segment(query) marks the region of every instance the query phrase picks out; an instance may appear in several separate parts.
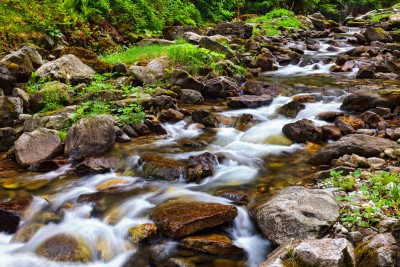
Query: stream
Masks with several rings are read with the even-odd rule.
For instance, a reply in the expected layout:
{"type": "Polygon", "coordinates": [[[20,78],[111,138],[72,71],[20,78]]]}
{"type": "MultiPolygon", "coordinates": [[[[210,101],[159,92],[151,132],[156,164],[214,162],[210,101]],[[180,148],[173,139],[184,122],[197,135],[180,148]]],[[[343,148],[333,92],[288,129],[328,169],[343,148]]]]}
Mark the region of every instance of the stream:
{"type": "MultiPolygon", "coordinates": [[[[12,187],[12,181],[5,179],[10,185],[4,189],[0,189],[0,200],[6,200],[11,198],[33,196],[33,202],[23,218],[22,226],[43,221],[46,225],[39,229],[27,243],[15,242],[15,235],[0,234],[0,267],[28,267],[95,266],[110,267],[123,266],[134,253],[151,253],[145,248],[132,244],[128,239],[128,229],[133,226],[152,222],[149,216],[150,210],[158,204],[170,199],[180,198],[227,204],[233,204],[227,199],[219,196],[222,192],[234,191],[246,194],[250,202],[262,194],[271,194],[290,185],[306,185],[312,182],[308,179],[317,169],[307,162],[313,148],[300,144],[275,144],[269,140],[282,138],[282,128],[285,124],[305,118],[312,120],[319,126],[327,123],[316,118],[319,113],[326,111],[338,111],[342,101],[357,71],[357,66],[350,73],[332,74],[329,70],[334,63],[322,63],[324,59],[333,58],[333,62],[339,54],[353,48],[345,41],[360,29],[352,29],[346,34],[341,34],[339,39],[334,39],[339,43],[338,52],[327,51],[331,38],[319,39],[321,47],[320,51],[304,51],[303,60],[313,60],[318,62],[301,67],[301,62],[297,65],[280,66],[277,71],[264,73],[257,79],[282,84],[293,94],[288,96],[277,96],[269,106],[253,109],[227,110],[225,103],[205,103],[205,107],[209,109],[216,104],[220,106],[216,115],[221,123],[218,129],[203,129],[188,119],[174,124],[163,124],[169,135],[141,137],[128,144],[118,144],[110,154],[124,162],[125,170],[96,175],[80,176],[69,172],[71,166],[67,164],[56,171],[44,174],[21,172],[11,162],[0,170],[0,178],[11,177],[18,181],[27,181],[16,187],[12,187]],[[168,157],[180,160],[207,152],[222,155],[215,174],[197,183],[188,183],[182,180],[173,182],[146,180],[136,174],[139,156],[149,152],[160,153],[168,157]],[[92,262],[85,264],[52,262],[38,256],[33,252],[45,239],[60,233],[71,233],[87,243],[93,255],[92,262]],[[276,109],[291,101],[293,95],[312,95],[317,101],[305,104],[306,108],[299,112],[296,118],[287,118],[276,113],[276,109]],[[103,196],[95,205],[76,202],[79,196],[98,192],[98,185],[116,178],[123,186],[103,196]],[[234,122],[243,114],[251,114],[257,123],[244,132],[235,129],[234,122]],[[182,140],[190,140],[193,146],[182,145],[182,140]]],[[[222,227],[237,246],[243,248],[245,254],[230,256],[214,256],[198,253],[187,257],[199,266],[246,266],[253,267],[264,261],[266,256],[273,249],[271,243],[261,236],[251,220],[246,206],[238,206],[238,215],[234,221],[222,227]]],[[[150,243],[159,253],[153,253],[160,261],[179,255],[183,255],[178,242],[172,239],[158,237],[150,243]]],[[[182,105],[179,107],[194,110],[200,107],[182,105]]]]}

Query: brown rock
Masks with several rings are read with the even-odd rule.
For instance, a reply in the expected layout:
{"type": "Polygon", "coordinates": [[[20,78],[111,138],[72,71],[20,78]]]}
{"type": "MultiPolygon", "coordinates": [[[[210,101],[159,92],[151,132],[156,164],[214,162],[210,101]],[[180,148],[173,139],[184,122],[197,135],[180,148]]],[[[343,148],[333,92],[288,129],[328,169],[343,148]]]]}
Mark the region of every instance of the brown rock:
{"type": "Polygon", "coordinates": [[[241,95],[243,96],[235,97],[228,97],[227,100],[227,104],[229,108],[237,109],[244,108],[256,108],[264,106],[271,104],[272,100],[272,97],[268,95],[257,96],[251,95],[241,95]]]}
{"type": "Polygon", "coordinates": [[[238,118],[235,125],[235,129],[240,130],[238,131],[243,131],[243,132],[247,130],[253,126],[254,126],[255,122],[254,123],[253,116],[250,114],[242,114],[241,117],[238,118]]]}
{"type": "Polygon", "coordinates": [[[157,236],[157,227],[153,224],[141,224],[143,225],[139,225],[129,228],[129,234],[132,241],[132,242],[137,243],[147,239],[153,238],[157,236]]]}
{"type": "Polygon", "coordinates": [[[327,139],[337,140],[341,138],[342,136],[340,128],[332,125],[325,125],[320,127],[324,136],[327,139]]]}
{"type": "Polygon", "coordinates": [[[343,115],[344,114],[340,112],[336,112],[332,111],[333,112],[328,111],[326,112],[322,112],[317,115],[317,117],[320,121],[321,120],[329,122],[334,122],[336,119],[338,117],[343,115]]]}
{"type": "Polygon", "coordinates": [[[280,107],[276,110],[277,113],[289,118],[295,118],[300,111],[304,109],[305,109],[305,105],[298,101],[294,100],[280,107]]]}
{"type": "Polygon", "coordinates": [[[153,178],[171,181],[174,181],[178,179],[186,177],[186,171],[183,165],[179,162],[173,159],[167,158],[161,155],[157,154],[148,154],[141,156],[138,164],[142,164],[142,171],[145,177],[149,178],[153,178]]]}
{"type": "Polygon", "coordinates": [[[291,141],[299,143],[305,143],[308,141],[314,142],[318,141],[321,141],[323,137],[321,129],[315,126],[315,125],[312,121],[305,119],[303,119],[292,123],[287,124],[283,127],[282,131],[291,141]]]}
{"type": "Polygon", "coordinates": [[[9,234],[15,233],[18,227],[23,215],[23,211],[30,205],[31,201],[30,197],[29,199],[14,200],[3,203],[0,204],[0,232],[5,232],[9,234]]]}
{"type": "Polygon", "coordinates": [[[162,122],[170,121],[175,122],[182,120],[184,118],[184,114],[183,114],[180,112],[171,108],[169,108],[169,109],[161,111],[159,115],[158,116],[158,120],[162,122]]]}
{"type": "Polygon", "coordinates": [[[218,121],[214,115],[209,112],[205,110],[195,110],[192,114],[192,118],[193,122],[198,123],[200,123],[207,127],[213,128],[217,128],[218,126],[218,121]]]}
{"type": "Polygon", "coordinates": [[[209,203],[190,200],[170,200],[161,204],[160,204],[152,210],[151,216],[155,223],[162,233],[173,238],[177,238],[189,235],[202,230],[223,224],[225,222],[232,221],[237,215],[237,207],[230,205],[226,205],[215,203],[209,203]]]}
{"type": "Polygon", "coordinates": [[[189,157],[188,166],[188,180],[191,181],[199,181],[202,179],[213,175],[215,171],[215,166],[218,164],[216,156],[210,153],[207,152],[197,156],[191,156],[189,157]]]}
{"type": "Polygon", "coordinates": [[[181,242],[181,247],[185,248],[217,255],[224,255],[239,254],[243,252],[242,249],[234,245],[232,241],[228,236],[219,234],[203,234],[205,235],[191,236],[184,238],[181,242]]]}

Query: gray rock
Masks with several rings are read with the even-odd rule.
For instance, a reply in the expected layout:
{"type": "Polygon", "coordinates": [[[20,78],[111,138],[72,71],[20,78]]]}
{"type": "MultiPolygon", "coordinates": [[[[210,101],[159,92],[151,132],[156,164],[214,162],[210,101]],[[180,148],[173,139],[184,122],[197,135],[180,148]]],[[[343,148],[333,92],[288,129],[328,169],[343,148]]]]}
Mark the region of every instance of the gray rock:
{"type": "Polygon", "coordinates": [[[207,127],[213,128],[217,128],[218,126],[218,121],[214,115],[209,112],[205,110],[195,110],[192,114],[192,118],[193,122],[198,123],[200,123],[207,127]]]}
{"type": "Polygon", "coordinates": [[[369,157],[377,157],[388,148],[395,148],[400,147],[400,145],[393,141],[387,139],[365,135],[359,134],[355,134],[349,135],[343,137],[337,141],[329,144],[316,152],[311,159],[312,163],[321,165],[330,163],[332,159],[336,159],[344,155],[349,154],[356,154],[360,156],[369,157]]]}
{"type": "Polygon", "coordinates": [[[28,71],[32,72],[43,64],[41,55],[36,51],[36,49],[30,46],[26,46],[21,49],[17,51],[5,56],[0,62],[5,63],[13,63],[24,68],[28,71]]]}
{"type": "Polygon", "coordinates": [[[61,140],[56,131],[43,128],[41,128],[29,133],[24,133],[15,143],[15,154],[17,162],[23,167],[27,167],[45,160],[48,160],[54,158],[62,152],[62,144],[61,140]]]}
{"type": "Polygon", "coordinates": [[[375,41],[384,42],[384,43],[388,42],[392,42],[392,38],[388,32],[387,32],[381,28],[380,28],[369,27],[365,30],[364,35],[369,42],[375,41]]]}
{"type": "Polygon", "coordinates": [[[342,104],[340,108],[343,110],[350,112],[356,112],[360,113],[378,107],[393,108],[398,104],[397,99],[386,98],[374,93],[370,92],[358,92],[349,95],[345,97],[342,104]]]}
{"type": "Polygon", "coordinates": [[[216,25],[215,29],[210,30],[207,35],[211,36],[214,35],[219,35],[235,37],[245,39],[250,39],[253,33],[253,26],[249,25],[244,22],[221,22],[216,25]]]}
{"type": "Polygon", "coordinates": [[[108,116],[100,115],[95,117],[81,119],[68,130],[65,146],[64,154],[66,157],[70,157],[75,160],[80,160],[86,157],[93,156],[100,156],[112,149],[115,143],[116,135],[113,120],[108,116]]]}
{"type": "Polygon", "coordinates": [[[192,26],[165,26],[162,31],[163,37],[168,40],[176,40],[177,38],[184,37],[184,35],[187,31],[188,32],[196,34],[201,34],[201,32],[200,28],[192,26]]]}
{"type": "Polygon", "coordinates": [[[73,115],[76,111],[78,106],[69,106],[65,108],[54,113],[53,112],[49,115],[38,113],[28,117],[24,119],[23,128],[23,132],[30,132],[35,130],[38,128],[44,128],[56,130],[61,130],[69,127],[73,115]]]}
{"type": "Polygon", "coordinates": [[[167,40],[163,39],[159,39],[149,38],[147,39],[143,39],[137,43],[137,45],[142,46],[150,45],[154,44],[161,45],[172,45],[177,43],[174,41],[167,40]]]}
{"type": "Polygon", "coordinates": [[[264,106],[266,106],[272,103],[272,97],[268,95],[259,96],[253,95],[241,95],[243,96],[233,97],[229,97],[225,100],[227,100],[227,106],[230,108],[236,109],[245,108],[256,108],[264,106]]]}
{"type": "Polygon", "coordinates": [[[172,84],[179,86],[183,89],[188,89],[195,90],[200,92],[204,88],[204,84],[190,75],[189,73],[183,70],[174,70],[174,71],[170,80],[172,84]]]}
{"type": "Polygon", "coordinates": [[[192,32],[185,32],[182,37],[188,42],[192,44],[196,44],[196,45],[201,41],[199,40],[203,37],[202,36],[196,33],[192,32]]]}
{"type": "Polygon", "coordinates": [[[129,69],[130,74],[139,82],[143,84],[149,85],[154,84],[164,79],[166,74],[165,69],[166,68],[168,67],[166,59],[164,57],[153,60],[146,66],[131,66],[129,69]]]}
{"type": "Polygon", "coordinates": [[[0,96],[0,127],[7,127],[12,126],[13,122],[17,119],[19,115],[23,113],[23,102],[20,98],[14,97],[0,96]]]}
{"type": "Polygon", "coordinates": [[[207,81],[203,90],[202,93],[204,96],[212,98],[222,98],[239,96],[240,91],[239,86],[236,80],[232,78],[223,76],[216,78],[207,81]]]}
{"type": "Polygon", "coordinates": [[[24,111],[29,109],[29,105],[30,99],[29,94],[22,90],[23,89],[17,88],[13,88],[12,93],[13,96],[16,97],[20,98],[23,102],[24,111]]]}
{"type": "Polygon", "coordinates": [[[183,89],[182,92],[181,98],[181,102],[184,104],[202,104],[204,101],[204,99],[201,93],[197,91],[188,89],[183,89]]]}
{"type": "Polygon", "coordinates": [[[0,65],[0,90],[4,93],[2,94],[0,94],[0,96],[4,94],[9,96],[12,92],[13,87],[14,88],[16,81],[15,77],[11,74],[9,70],[6,66],[0,65]]]}
{"type": "Polygon", "coordinates": [[[202,37],[199,42],[199,47],[208,49],[208,50],[219,53],[223,54],[229,59],[235,57],[234,51],[222,44],[217,41],[214,40],[209,37],[202,37]]]}
{"type": "Polygon", "coordinates": [[[40,90],[31,95],[29,104],[30,108],[33,112],[38,112],[43,109],[46,105],[46,103],[53,102],[60,103],[66,105],[71,104],[72,100],[69,94],[69,90],[67,85],[59,82],[60,81],[51,81],[41,85],[40,90]]]}
{"type": "Polygon", "coordinates": [[[324,30],[326,28],[325,25],[325,17],[320,13],[318,12],[308,16],[307,18],[311,20],[312,23],[317,30],[324,30]]]}
{"type": "Polygon", "coordinates": [[[293,238],[298,239],[319,238],[323,236],[327,231],[337,220],[339,216],[339,207],[336,202],[335,198],[331,192],[325,190],[309,189],[296,186],[285,189],[266,201],[262,200],[258,201],[252,210],[253,217],[264,236],[270,240],[275,244],[282,244],[293,238]]]}
{"type": "Polygon", "coordinates": [[[300,243],[293,251],[295,261],[301,265],[313,267],[323,266],[328,267],[352,267],[356,266],[353,247],[350,242],[343,238],[336,239],[324,238],[325,239],[313,240],[306,240],[300,243]]]}
{"type": "Polygon", "coordinates": [[[37,71],[38,76],[41,78],[48,78],[66,83],[77,84],[90,82],[93,78],[95,74],[95,71],[85,64],[75,56],[71,54],[62,57],[54,61],[51,61],[41,66],[37,71]]]}

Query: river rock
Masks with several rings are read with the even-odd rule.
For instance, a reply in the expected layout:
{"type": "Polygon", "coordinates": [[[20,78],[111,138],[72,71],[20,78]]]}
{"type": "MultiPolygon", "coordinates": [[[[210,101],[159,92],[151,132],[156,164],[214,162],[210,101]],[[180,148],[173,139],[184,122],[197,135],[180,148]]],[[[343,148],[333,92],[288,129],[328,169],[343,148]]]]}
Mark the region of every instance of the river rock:
{"type": "Polygon", "coordinates": [[[341,116],[336,118],[335,123],[335,127],[336,125],[340,129],[342,134],[345,135],[350,134],[354,134],[358,128],[359,129],[366,127],[365,126],[365,122],[361,119],[355,116],[350,115],[348,116],[341,116]]]}
{"type": "Polygon", "coordinates": [[[243,91],[245,94],[252,95],[265,95],[276,96],[285,94],[287,91],[282,85],[278,84],[273,84],[264,81],[250,80],[249,82],[248,80],[244,86],[243,91]]]}
{"type": "Polygon", "coordinates": [[[391,42],[392,40],[390,34],[381,28],[368,27],[363,34],[369,42],[377,41],[386,43],[387,42],[391,42]]]}
{"type": "Polygon", "coordinates": [[[326,112],[322,112],[317,115],[317,119],[329,122],[333,122],[335,121],[337,117],[342,116],[343,114],[342,112],[328,111],[326,112]]]}
{"type": "Polygon", "coordinates": [[[199,42],[199,47],[201,48],[205,48],[211,51],[223,54],[228,58],[226,59],[230,59],[235,57],[234,51],[217,41],[212,39],[212,38],[204,36],[204,37],[201,38],[199,42]]]}
{"type": "Polygon", "coordinates": [[[187,72],[183,70],[174,70],[174,71],[170,80],[172,84],[179,86],[184,89],[190,89],[195,90],[201,92],[204,87],[204,84],[200,82],[200,81],[196,79],[187,72]]]}
{"type": "Polygon", "coordinates": [[[337,220],[339,216],[339,207],[336,202],[335,198],[331,192],[325,190],[309,189],[296,186],[285,189],[266,201],[259,200],[252,210],[253,217],[264,236],[270,240],[275,244],[282,244],[292,238],[297,239],[321,238],[327,231],[337,220]]]}
{"type": "Polygon", "coordinates": [[[43,63],[41,55],[38,53],[36,49],[30,46],[24,46],[23,48],[17,51],[5,56],[0,62],[8,64],[12,63],[24,68],[25,69],[30,72],[34,71],[35,69],[40,67],[43,63]]]}
{"type": "Polygon", "coordinates": [[[238,38],[247,39],[251,38],[253,31],[253,26],[249,25],[244,22],[221,22],[216,25],[214,29],[211,30],[206,34],[210,36],[215,35],[221,35],[234,37],[238,38]]]}
{"type": "Polygon", "coordinates": [[[308,16],[307,18],[311,20],[312,23],[317,30],[323,31],[325,28],[325,17],[320,13],[318,12],[308,16]]]}
{"type": "Polygon", "coordinates": [[[37,71],[38,76],[41,78],[48,78],[60,81],[60,82],[73,84],[86,83],[90,82],[93,78],[95,74],[95,71],[81,61],[75,56],[70,54],[62,57],[54,61],[51,61],[41,66],[37,71]]]}
{"type": "Polygon", "coordinates": [[[357,79],[370,79],[374,78],[375,72],[375,67],[371,65],[364,65],[359,68],[359,69],[356,76],[357,79]]]}
{"type": "Polygon", "coordinates": [[[97,72],[100,73],[110,72],[112,67],[111,66],[111,65],[105,62],[100,60],[95,53],[87,49],[80,47],[68,47],[63,49],[60,55],[61,57],[65,55],[71,54],[75,56],[85,64],[90,67],[97,72]]]}
{"type": "Polygon", "coordinates": [[[14,97],[0,96],[0,127],[8,127],[13,125],[13,121],[17,119],[19,115],[23,113],[23,101],[19,98],[14,97]]]}
{"type": "Polygon", "coordinates": [[[45,224],[39,223],[33,223],[29,224],[24,224],[21,228],[20,227],[16,233],[13,238],[13,241],[18,242],[25,243],[29,241],[34,235],[35,233],[43,227],[45,226],[45,224]]]}
{"type": "Polygon", "coordinates": [[[182,120],[184,118],[184,114],[178,111],[171,108],[170,108],[166,110],[162,110],[158,115],[158,120],[161,122],[166,122],[170,121],[175,122],[182,120]]]}
{"type": "Polygon", "coordinates": [[[379,234],[371,236],[366,237],[355,249],[355,257],[357,262],[357,266],[364,267],[379,267],[396,266],[396,262],[398,262],[400,253],[400,248],[396,244],[394,237],[389,233],[384,234],[379,234]]]}
{"type": "Polygon", "coordinates": [[[147,239],[154,238],[157,236],[157,227],[153,224],[141,224],[143,225],[139,225],[129,228],[129,235],[132,242],[137,243],[147,239]]]}
{"type": "Polygon", "coordinates": [[[145,125],[149,131],[157,135],[163,135],[167,134],[167,132],[166,130],[160,122],[154,119],[155,120],[146,119],[144,122],[145,125]]]}
{"type": "Polygon", "coordinates": [[[305,143],[309,141],[313,142],[320,141],[324,138],[323,137],[322,130],[318,127],[310,120],[306,119],[304,119],[291,123],[287,124],[283,127],[282,132],[292,141],[298,143],[305,143]]]}
{"type": "Polygon", "coordinates": [[[355,154],[366,157],[376,157],[389,148],[397,148],[400,146],[395,142],[387,139],[365,135],[359,134],[351,134],[343,137],[337,141],[334,142],[327,145],[321,149],[311,158],[311,162],[315,164],[321,165],[330,163],[332,159],[336,159],[344,155],[349,154],[355,154]]]}
{"type": "Polygon", "coordinates": [[[0,152],[5,151],[6,151],[12,147],[13,147],[15,142],[17,139],[17,135],[16,131],[12,128],[11,127],[7,127],[5,128],[0,128],[0,152]]]}
{"type": "Polygon", "coordinates": [[[141,156],[138,164],[142,164],[142,169],[143,175],[147,178],[152,178],[170,181],[175,181],[181,178],[186,178],[186,170],[184,166],[179,162],[173,159],[165,157],[159,154],[148,154],[141,156]]]}
{"type": "Polygon", "coordinates": [[[183,239],[182,238],[181,245],[183,248],[190,249],[197,251],[204,252],[216,255],[226,255],[239,254],[243,252],[243,250],[235,245],[234,245],[232,241],[228,236],[220,234],[202,234],[204,235],[190,236],[183,239]]]}
{"type": "Polygon", "coordinates": [[[316,240],[308,240],[302,241],[299,245],[295,247],[293,251],[294,259],[300,266],[311,266],[315,267],[319,266],[340,267],[355,267],[356,265],[354,254],[354,250],[352,244],[344,238],[333,239],[327,238],[316,240]]]}
{"type": "Polygon", "coordinates": [[[217,128],[218,126],[218,121],[214,115],[209,112],[205,110],[194,110],[192,114],[192,118],[193,122],[198,123],[200,123],[207,127],[213,128],[217,128]]]}
{"type": "Polygon", "coordinates": [[[222,98],[239,96],[240,92],[239,86],[236,80],[232,78],[223,76],[221,77],[215,78],[207,81],[203,90],[202,93],[205,97],[214,98],[222,98]]]}
{"type": "Polygon", "coordinates": [[[30,205],[32,199],[19,199],[17,200],[13,200],[6,202],[0,204],[0,232],[4,232],[8,234],[12,234],[16,232],[20,222],[22,219],[24,210],[30,205]]]}
{"type": "Polygon", "coordinates": [[[373,128],[378,128],[378,130],[385,130],[385,129],[390,127],[390,125],[386,122],[384,118],[375,113],[371,111],[367,111],[361,114],[360,113],[360,118],[366,122],[370,126],[373,128]]]}
{"type": "Polygon", "coordinates": [[[304,109],[305,109],[305,105],[303,104],[299,101],[294,100],[278,108],[276,112],[278,112],[277,113],[289,118],[295,118],[300,111],[304,109]]]}
{"type": "Polygon", "coordinates": [[[356,112],[360,113],[377,107],[394,108],[397,104],[397,100],[383,97],[377,94],[370,92],[358,92],[349,95],[345,97],[342,104],[340,108],[345,111],[352,112],[356,112]]]}
{"type": "Polygon", "coordinates": [[[42,128],[41,128],[29,133],[25,133],[19,137],[19,138],[15,143],[15,154],[17,162],[22,166],[27,167],[36,163],[46,160],[51,159],[58,155],[62,152],[62,142],[56,131],[42,128]]]}
{"type": "Polygon", "coordinates": [[[156,59],[155,59],[147,64],[146,67],[133,65],[129,69],[130,74],[139,82],[143,84],[149,85],[154,84],[161,81],[165,78],[166,73],[165,69],[169,67],[169,63],[166,57],[161,57],[156,59]]]}
{"type": "Polygon", "coordinates": [[[237,216],[238,212],[236,207],[231,205],[225,205],[217,203],[210,203],[191,200],[170,200],[157,206],[152,210],[151,217],[162,233],[173,238],[178,238],[190,235],[199,231],[223,224],[223,223],[232,221],[237,216]]]}
{"type": "Polygon", "coordinates": [[[116,158],[108,157],[86,157],[83,162],[81,162],[76,165],[74,165],[75,172],[82,175],[107,173],[108,172],[112,169],[117,169],[121,166],[116,158]]]}
{"type": "Polygon", "coordinates": [[[260,96],[254,95],[241,95],[243,96],[233,97],[229,97],[225,100],[227,100],[227,105],[228,107],[233,109],[250,108],[256,108],[264,106],[271,104],[273,99],[270,95],[264,95],[260,96]]]}
{"type": "Polygon", "coordinates": [[[58,234],[49,238],[42,243],[36,250],[36,254],[46,258],[53,261],[64,262],[76,262],[85,263],[89,262],[92,258],[91,252],[89,248],[83,242],[79,240],[75,237],[69,234],[58,234]]]}
{"type": "Polygon", "coordinates": [[[188,162],[188,180],[191,181],[195,181],[199,182],[202,179],[211,176],[215,173],[215,167],[218,163],[217,158],[216,156],[210,153],[207,152],[196,156],[190,156],[188,162]]]}
{"type": "Polygon", "coordinates": [[[76,123],[68,130],[65,146],[64,154],[66,157],[70,157],[75,160],[81,160],[86,157],[95,156],[99,156],[104,154],[114,147],[116,135],[113,120],[109,116],[103,115],[100,115],[89,118],[85,118],[80,120],[76,123]]]}
{"type": "Polygon", "coordinates": [[[253,115],[244,113],[246,114],[242,114],[237,120],[235,124],[235,129],[236,129],[243,132],[247,131],[250,128],[255,125],[255,121],[253,117],[253,115]]]}
{"type": "Polygon", "coordinates": [[[267,71],[271,71],[276,69],[277,68],[274,64],[274,61],[270,56],[262,54],[256,58],[254,62],[254,67],[262,69],[260,70],[264,72],[267,71]]]}
{"type": "Polygon", "coordinates": [[[201,93],[197,91],[188,89],[182,89],[181,102],[184,104],[200,104],[204,103],[204,99],[201,93]]]}
{"type": "Polygon", "coordinates": [[[325,139],[337,140],[341,138],[342,137],[341,130],[340,128],[332,125],[322,125],[321,128],[323,135],[325,139]]]}

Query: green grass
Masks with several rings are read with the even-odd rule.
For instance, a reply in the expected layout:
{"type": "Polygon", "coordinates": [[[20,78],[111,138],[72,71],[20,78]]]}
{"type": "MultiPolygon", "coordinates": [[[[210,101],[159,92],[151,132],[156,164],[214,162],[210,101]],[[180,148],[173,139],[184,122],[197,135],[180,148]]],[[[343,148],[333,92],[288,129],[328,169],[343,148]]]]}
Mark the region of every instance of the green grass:
{"type": "MultiPolygon", "coordinates": [[[[102,56],[101,59],[111,64],[121,63],[132,64],[142,61],[149,61],[164,55],[175,65],[187,65],[191,70],[191,72],[196,74],[201,72],[205,68],[209,68],[218,73],[222,71],[217,62],[221,60],[225,59],[225,55],[208,50],[204,48],[199,48],[194,45],[186,43],[178,43],[178,44],[166,46],[159,45],[135,46],[128,49],[122,52],[118,52],[102,56]]],[[[242,71],[240,67],[237,67],[238,71],[242,71]]]]}
{"type": "Polygon", "coordinates": [[[392,17],[393,13],[385,13],[383,14],[379,14],[372,16],[370,20],[372,21],[370,22],[379,22],[383,20],[388,19],[391,15],[392,17]]]}

